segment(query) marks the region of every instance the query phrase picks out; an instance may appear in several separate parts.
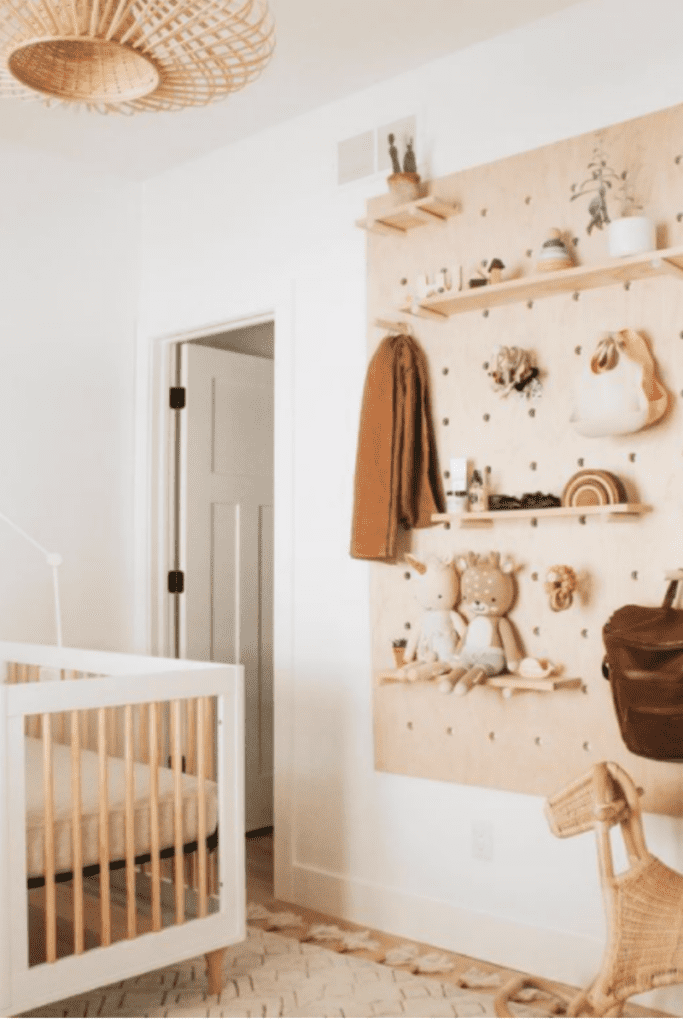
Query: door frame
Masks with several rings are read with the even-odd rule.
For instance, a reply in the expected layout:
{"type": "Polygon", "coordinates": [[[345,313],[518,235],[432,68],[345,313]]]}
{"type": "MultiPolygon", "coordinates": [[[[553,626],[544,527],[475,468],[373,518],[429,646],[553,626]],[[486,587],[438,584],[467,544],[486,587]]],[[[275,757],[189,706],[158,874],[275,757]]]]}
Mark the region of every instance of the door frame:
{"type": "Polygon", "coordinates": [[[294,414],[295,319],[294,284],[290,280],[276,289],[272,301],[256,312],[235,313],[217,321],[170,330],[160,334],[141,331],[138,337],[136,394],[134,510],[134,613],[136,650],[164,656],[172,655],[172,638],[170,630],[170,596],[167,592],[168,553],[171,549],[173,417],[167,397],[175,376],[175,351],[179,344],[211,335],[272,321],[274,325],[274,400],[275,408],[273,658],[274,740],[274,856],[276,898],[291,902],[293,898],[293,742],[295,681],[294,666],[294,414]]]}

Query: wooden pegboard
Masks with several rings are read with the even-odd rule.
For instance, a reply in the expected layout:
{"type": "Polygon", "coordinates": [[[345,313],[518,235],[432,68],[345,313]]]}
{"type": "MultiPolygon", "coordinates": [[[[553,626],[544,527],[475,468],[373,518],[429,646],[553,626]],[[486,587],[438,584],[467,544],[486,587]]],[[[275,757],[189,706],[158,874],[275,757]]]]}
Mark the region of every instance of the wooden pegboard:
{"type": "MultiPolygon", "coordinates": [[[[589,197],[570,201],[571,185],[588,177],[587,166],[598,140],[615,170],[631,169],[646,212],[657,224],[658,248],[683,244],[683,106],[433,181],[431,193],[460,205],[460,215],[404,234],[368,234],[368,323],[370,355],[383,336],[374,319],[409,320],[428,357],[440,464],[447,471],[450,456],[469,456],[479,468],[490,466],[492,491],[514,494],[540,490],[557,494],[580,466],[610,470],[623,480],[630,499],[653,507],[645,516],[620,522],[563,520],[498,522],[491,528],[435,527],[404,537],[405,548],[420,555],[499,551],[517,561],[518,600],[510,615],[530,655],[550,658],[584,680],[585,690],[516,694],[506,701],[499,691],[479,687],[463,698],[442,694],[429,684],[378,685],[378,675],[392,665],[391,640],[416,627],[420,617],[405,563],[372,565],[371,592],[376,766],[379,770],[547,796],[599,760],[617,760],[645,789],[645,809],[683,815],[683,767],[631,756],[621,742],[608,683],[601,677],[602,627],[614,609],[626,603],[657,604],[663,599],[665,570],[683,565],[683,277],[664,277],[543,298],[538,301],[469,312],[438,322],[399,313],[401,298],[418,275],[462,264],[466,280],[482,258],[502,257],[506,277],[534,274],[534,254],[554,226],[574,237],[577,260],[584,266],[608,260],[606,230],[587,234],[589,197]],[[583,438],[570,425],[573,383],[582,363],[605,333],[628,327],[643,332],[651,341],[662,380],[673,399],[665,421],[647,430],[620,438],[583,438]],[[535,401],[493,393],[485,368],[497,343],[533,349],[543,374],[543,396],[535,401]],[[568,611],[552,613],[543,584],[546,569],[556,563],[570,564],[582,577],[581,591],[568,611]]],[[[370,219],[392,204],[386,195],[367,204],[370,219]]]]}

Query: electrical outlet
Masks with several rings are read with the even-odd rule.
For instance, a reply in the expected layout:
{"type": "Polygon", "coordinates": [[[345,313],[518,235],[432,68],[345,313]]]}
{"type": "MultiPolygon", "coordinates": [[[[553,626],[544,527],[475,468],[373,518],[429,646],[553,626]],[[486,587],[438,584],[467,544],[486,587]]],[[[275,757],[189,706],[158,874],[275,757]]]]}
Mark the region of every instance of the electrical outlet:
{"type": "Polygon", "coordinates": [[[474,859],[489,861],[493,860],[493,827],[491,821],[475,821],[472,825],[472,855],[474,859]]]}

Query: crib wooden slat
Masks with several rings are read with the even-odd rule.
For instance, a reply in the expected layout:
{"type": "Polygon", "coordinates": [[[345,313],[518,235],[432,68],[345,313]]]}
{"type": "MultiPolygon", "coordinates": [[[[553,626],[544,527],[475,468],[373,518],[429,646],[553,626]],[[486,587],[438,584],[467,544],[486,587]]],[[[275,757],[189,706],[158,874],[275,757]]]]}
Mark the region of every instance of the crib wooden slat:
{"type": "Polygon", "coordinates": [[[206,790],[205,786],[206,772],[206,740],[207,698],[199,697],[197,708],[197,793],[198,807],[197,811],[198,887],[199,894],[198,917],[204,917],[207,913],[207,873],[206,840],[206,790]]]}
{"type": "MultiPolygon", "coordinates": [[[[186,766],[188,774],[196,774],[196,698],[188,698],[186,702],[186,729],[187,739],[186,766]]],[[[196,888],[197,872],[197,861],[196,854],[188,854],[185,859],[188,878],[188,884],[192,889],[196,888]]]]}
{"type": "Polygon", "coordinates": [[[126,705],[124,712],[125,768],[125,856],[127,923],[127,932],[128,938],[135,938],[137,931],[136,899],[135,888],[135,860],[134,817],[134,753],[133,710],[131,705],[126,705]]]}
{"type": "Polygon", "coordinates": [[[183,816],[182,793],[182,753],[181,720],[181,700],[174,700],[171,705],[172,760],[174,778],[174,867],[176,923],[180,924],[184,922],[185,913],[184,900],[185,902],[183,859],[183,816]]]}
{"type": "Polygon", "coordinates": [[[107,732],[106,709],[101,707],[97,711],[97,741],[99,772],[99,852],[100,874],[100,901],[101,913],[100,946],[108,946],[111,942],[110,874],[109,870],[110,854],[107,746],[107,732]]]}
{"type": "Polygon", "coordinates": [[[80,715],[78,711],[71,711],[71,793],[73,888],[74,926],[74,953],[79,954],[84,951],[83,877],[82,820],[81,767],[81,748],[80,715]]]}
{"type": "Polygon", "coordinates": [[[54,795],[52,753],[52,738],[50,714],[42,714],[44,799],[44,866],[45,888],[45,927],[46,959],[47,963],[54,963],[57,958],[55,865],[54,808],[54,795]]]}
{"type": "Polygon", "coordinates": [[[152,928],[156,931],[160,930],[162,925],[161,914],[160,867],[160,843],[158,793],[159,743],[159,727],[158,704],[154,702],[149,705],[149,754],[150,776],[150,830],[152,881],[152,928]]]}

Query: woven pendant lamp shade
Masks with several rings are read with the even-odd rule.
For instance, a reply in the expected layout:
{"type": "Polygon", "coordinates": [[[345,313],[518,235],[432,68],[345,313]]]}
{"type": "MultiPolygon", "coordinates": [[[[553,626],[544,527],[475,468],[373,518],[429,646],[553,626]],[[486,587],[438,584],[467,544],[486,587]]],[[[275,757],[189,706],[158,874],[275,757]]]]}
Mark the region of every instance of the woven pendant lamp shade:
{"type": "Polygon", "coordinates": [[[126,112],[171,110],[208,104],[244,87],[260,74],[274,50],[274,30],[266,0],[0,0],[0,95],[82,104],[93,110],[126,112]]]}

